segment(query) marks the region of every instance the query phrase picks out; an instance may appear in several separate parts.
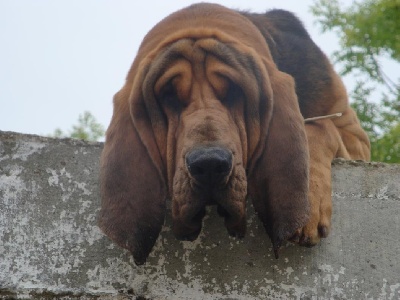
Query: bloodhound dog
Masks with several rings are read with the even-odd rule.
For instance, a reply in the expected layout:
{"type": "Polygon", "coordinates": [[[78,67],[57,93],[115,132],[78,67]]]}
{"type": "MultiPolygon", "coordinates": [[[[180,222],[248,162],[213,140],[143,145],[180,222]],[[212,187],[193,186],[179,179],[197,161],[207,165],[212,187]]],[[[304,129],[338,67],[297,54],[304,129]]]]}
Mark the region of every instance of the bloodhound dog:
{"type": "Polygon", "coordinates": [[[167,200],[171,200],[174,235],[181,240],[195,240],[200,233],[207,206],[216,205],[230,236],[244,237],[246,229],[246,198],[250,199],[270,238],[276,255],[283,241],[289,240],[304,246],[311,246],[328,235],[331,225],[331,162],[335,157],[369,160],[370,143],[349,103],[345,88],[327,58],[313,42],[300,21],[292,13],[282,10],[273,10],[260,14],[234,11],[218,5],[202,3],[190,6],[172,14],[156,25],[144,38],[123,87],[114,97],[114,109],[101,159],[101,183],[102,205],[99,217],[99,226],[114,242],[131,252],[137,265],[144,263],[156,241],[164,221],[167,200]],[[341,112],[341,117],[308,119],[341,112]]]}

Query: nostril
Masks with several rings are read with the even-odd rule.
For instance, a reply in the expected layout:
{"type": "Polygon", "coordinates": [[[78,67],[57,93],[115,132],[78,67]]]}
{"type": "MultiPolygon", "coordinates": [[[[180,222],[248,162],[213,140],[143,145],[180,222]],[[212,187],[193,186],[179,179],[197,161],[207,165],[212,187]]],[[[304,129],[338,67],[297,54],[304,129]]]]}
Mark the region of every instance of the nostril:
{"type": "Polygon", "coordinates": [[[226,174],[224,173],[230,172],[230,163],[228,162],[223,162],[215,166],[215,170],[214,168],[215,173],[222,174],[226,174]]]}
{"type": "Polygon", "coordinates": [[[205,169],[199,166],[197,166],[193,164],[192,165],[188,165],[189,170],[192,175],[195,176],[204,175],[206,171],[205,170],[205,169]]]}
{"type": "Polygon", "coordinates": [[[217,164],[213,167],[212,163],[207,162],[209,163],[205,167],[199,166],[195,164],[188,165],[188,168],[192,176],[198,176],[207,175],[207,173],[221,174],[223,175],[230,172],[230,167],[229,163],[223,163],[217,164]]]}

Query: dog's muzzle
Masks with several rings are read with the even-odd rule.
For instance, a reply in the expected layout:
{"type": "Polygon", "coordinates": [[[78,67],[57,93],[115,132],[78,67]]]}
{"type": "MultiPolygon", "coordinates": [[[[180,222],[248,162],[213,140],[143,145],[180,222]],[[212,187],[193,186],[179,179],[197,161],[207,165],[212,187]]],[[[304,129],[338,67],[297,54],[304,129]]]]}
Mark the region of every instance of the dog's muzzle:
{"type": "Polygon", "coordinates": [[[174,220],[174,233],[177,238],[181,240],[193,240],[197,237],[201,230],[202,224],[202,220],[206,213],[206,206],[211,205],[217,205],[217,210],[220,216],[225,217],[225,224],[230,235],[243,238],[246,226],[245,213],[245,199],[247,186],[245,181],[236,182],[238,175],[234,176],[233,160],[234,160],[233,154],[229,149],[217,146],[204,146],[195,148],[188,152],[185,157],[186,168],[191,182],[191,199],[181,206],[176,205],[177,211],[176,217],[174,220]]]}

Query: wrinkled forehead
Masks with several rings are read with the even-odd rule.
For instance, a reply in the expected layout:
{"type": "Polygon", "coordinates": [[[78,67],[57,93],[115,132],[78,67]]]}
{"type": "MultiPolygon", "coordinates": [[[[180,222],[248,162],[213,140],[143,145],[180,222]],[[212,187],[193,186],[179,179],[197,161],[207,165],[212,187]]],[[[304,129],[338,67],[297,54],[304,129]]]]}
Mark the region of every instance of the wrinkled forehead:
{"type": "Polygon", "coordinates": [[[270,52],[261,33],[253,23],[237,12],[218,5],[205,4],[188,7],[172,14],[154,26],[148,33],[143,40],[131,69],[128,78],[133,78],[135,70],[145,61],[149,62],[157,57],[157,56],[171,45],[183,39],[193,40],[214,39],[225,45],[230,45],[242,53],[246,53],[253,52],[266,59],[272,61],[270,52]]]}
{"type": "Polygon", "coordinates": [[[151,63],[147,76],[147,81],[156,82],[161,76],[165,79],[158,82],[155,87],[156,92],[165,82],[174,77],[181,75],[190,77],[190,74],[180,74],[185,70],[189,72],[203,72],[224,77],[244,87],[250,88],[257,82],[254,79],[261,77],[260,63],[258,58],[252,49],[248,49],[244,52],[237,49],[234,45],[224,43],[214,38],[191,39],[185,38],[177,41],[169,45],[158,54],[151,63]],[[251,81],[246,80],[245,74],[253,78],[251,81]],[[183,68],[181,64],[186,64],[187,68],[183,68]],[[176,65],[180,62],[179,66],[176,65]]]}
{"type": "Polygon", "coordinates": [[[193,5],[178,11],[170,15],[154,26],[144,38],[140,48],[144,50],[144,52],[148,52],[160,45],[164,45],[167,43],[172,43],[178,39],[185,38],[200,39],[210,37],[215,38],[224,43],[238,42],[253,48],[259,53],[268,51],[263,42],[264,38],[258,28],[247,18],[236,11],[227,8],[219,5],[202,3],[204,4],[193,5]]]}

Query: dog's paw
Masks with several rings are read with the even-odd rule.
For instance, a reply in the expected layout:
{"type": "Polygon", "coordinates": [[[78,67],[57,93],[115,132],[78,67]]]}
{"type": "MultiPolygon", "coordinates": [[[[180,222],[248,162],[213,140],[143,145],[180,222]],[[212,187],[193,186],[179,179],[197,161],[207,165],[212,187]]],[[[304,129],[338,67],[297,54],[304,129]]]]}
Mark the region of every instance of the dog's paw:
{"type": "Polygon", "coordinates": [[[312,214],[307,224],[302,228],[298,229],[295,233],[289,240],[294,243],[307,247],[312,247],[316,245],[322,239],[320,238],[325,238],[329,235],[331,228],[330,213],[329,212],[325,213],[318,213],[312,214]]]}

